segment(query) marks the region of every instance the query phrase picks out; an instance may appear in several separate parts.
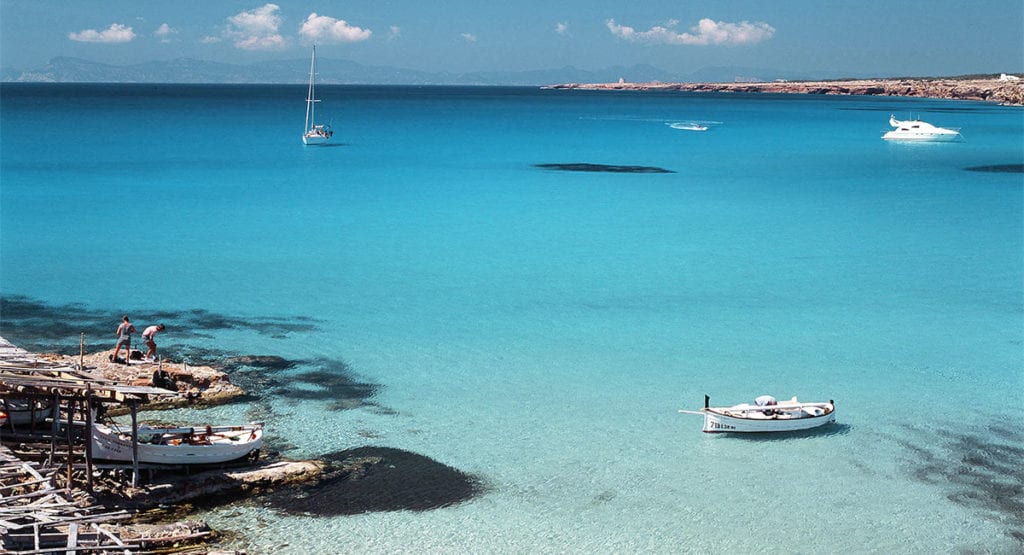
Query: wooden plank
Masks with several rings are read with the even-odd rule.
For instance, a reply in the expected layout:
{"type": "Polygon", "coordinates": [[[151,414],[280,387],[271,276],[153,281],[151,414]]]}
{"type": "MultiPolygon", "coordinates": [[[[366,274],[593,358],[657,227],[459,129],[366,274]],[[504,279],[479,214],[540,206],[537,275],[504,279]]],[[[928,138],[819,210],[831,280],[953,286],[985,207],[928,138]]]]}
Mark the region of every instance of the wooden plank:
{"type": "Polygon", "coordinates": [[[16,528],[21,526],[12,522],[1,519],[0,520],[0,528],[3,528],[8,530],[12,530],[16,528]]]}
{"type": "Polygon", "coordinates": [[[45,478],[41,480],[34,480],[17,484],[6,486],[0,486],[0,490],[5,489],[12,489],[25,486],[27,485],[31,485],[39,483],[47,483],[50,481],[45,478]]]}
{"type": "Polygon", "coordinates": [[[45,496],[59,494],[70,493],[70,490],[66,489],[36,491],[29,493],[13,496],[3,497],[3,501],[10,500],[15,500],[33,497],[45,496]]]}
{"type": "MultiPolygon", "coordinates": [[[[37,548],[33,550],[18,551],[13,553],[12,555],[42,555],[52,553],[58,553],[62,551],[66,552],[76,553],[80,551],[90,552],[94,553],[98,552],[95,546],[77,546],[72,549],[68,549],[64,547],[54,548],[37,548]]],[[[138,550],[141,546],[137,544],[126,544],[124,548],[127,554],[134,550],[138,550]]]]}
{"type": "Polygon", "coordinates": [[[67,539],[67,546],[68,551],[66,551],[66,555],[74,555],[75,551],[74,548],[78,547],[78,524],[72,523],[69,528],[67,539]]]}
{"type": "Polygon", "coordinates": [[[43,476],[38,473],[31,465],[27,463],[22,463],[22,467],[25,471],[41,481],[44,480],[43,476]]]}
{"type": "MultiPolygon", "coordinates": [[[[58,519],[45,519],[38,522],[21,524],[15,523],[10,523],[9,530],[21,530],[29,527],[50,526],[57,526],[74,522],[82,523],[103,522],[129,519],[133,516],[125,511],[121,511],[114,513],[108,513],[97,515],[78,515],[68,516],[58,519]]],[[[34,517],[43,517],[44,515],[37,513],[31,513],[23,516],[34,517]]]]}
{"type": "Polygon", "coordinates": [[[93,523],[92,526],[98,533],[103,535],[107,537],[117,546],[125,546],[124,542],[116,535],[99,524],[93,523]]]}

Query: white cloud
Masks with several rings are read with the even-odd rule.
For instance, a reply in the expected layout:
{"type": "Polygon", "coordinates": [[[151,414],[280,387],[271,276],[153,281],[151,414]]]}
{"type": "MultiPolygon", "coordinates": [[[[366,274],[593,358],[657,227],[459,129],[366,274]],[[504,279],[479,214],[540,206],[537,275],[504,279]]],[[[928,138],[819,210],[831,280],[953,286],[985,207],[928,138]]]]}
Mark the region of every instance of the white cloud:
{"type": "Polygon", "coordinates": [[[555,29],[556,33],[560,35],[568,35],[568,23],[558,22],[555,29]]]}
{"type": "Polygon", "coordinates": [[[75,33],[76,32],[69,33],[68,38],[75,41],[82,42],[109,43],[119,43],[130,42],[136,37],[131,27],[115,23],[108,28],[102,31],[97,31],[93,29],[88,29],[75,33]]]}
{"type": "Polygon", "coordinates": [[[478,40],[476,35],[467,32],[465,33],[461,33],[461,35],[460,35],[465,41],[470,42],[475,42],[478,40]]]}
{"type": "Polygon", "coordinates": [[[300,27],[299,34],[306,40],[310,42],[322,41],[327,42],[359,42],[370,38],[372,31],[348,24],[345,20],[336,19],[331,17],[318,15],[314,12],[310,14],[300,27]]]}
{"type": "Polygon", "coordinates": [[[233,39],[236,47],[245,50],[271,50],[285,48],[287,40],[278,32],[282,19],[277,13],[280,8],[275,4],[269,3],[250,11],[245,11],[228,18],[228,27],[225,32],[226,36],[233,39]]]}
{"type": "Polygon", "coordinates": [[[215,36],[205,36],[199,41],[203,44],[213,44],[221,42],[223,40],[219,37],[215,36]]]}
{"type": "Polygon", "coordinates": [[[154,33],[158,37],[162,43],[167,43],[171,42],[170,35],[174,34],[178,32],[177,30],[170,27],[167,23],[162,23],[154,33]]]}
{"type": "Polygon", "coordinates": [[[401,34],[401,27],[392,25],[389,30],[388,39],[393,40],[399,38],[401,34]]]}
{"type": "Polygon", "coordinates": [[[664,26],[653,26],[650,30],[637,32],[633,27],[618,25],[613,18],[606,21],[606,25],[612,34],[624,40],[682,45],[729,45],[754,44],[771,38],[775,32],[774,28],[763,22],[752,23],[745,21],[739,23],[717,22],[708,18],[704,18],[688,32],[678,33],[672,29],[679,21],[671,20],[664,26]]]}

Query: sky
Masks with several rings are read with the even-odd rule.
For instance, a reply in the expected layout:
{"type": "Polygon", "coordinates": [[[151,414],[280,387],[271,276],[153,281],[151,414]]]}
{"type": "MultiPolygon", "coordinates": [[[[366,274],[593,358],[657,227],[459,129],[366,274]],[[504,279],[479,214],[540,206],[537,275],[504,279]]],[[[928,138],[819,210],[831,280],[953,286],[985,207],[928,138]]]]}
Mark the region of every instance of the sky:
{"type": "Polygon", "coordinates": [[[592,70],[645,63],[682,76],[705,67],[735,66],[805,72],[843,72],[851,76],[943,76],[1024,71],[1024,3],[1020,0],[605,0],[446,0],[438,3],[419,0],[279,0],[275,2],[226,0],[0,0],[0,69],[38,70],[54,57],[65,56],[118,65],[186,58],[236,64],[302,58],[315,41],[321,57],[436,72],[515,71],[569,67],[592,70]]]}

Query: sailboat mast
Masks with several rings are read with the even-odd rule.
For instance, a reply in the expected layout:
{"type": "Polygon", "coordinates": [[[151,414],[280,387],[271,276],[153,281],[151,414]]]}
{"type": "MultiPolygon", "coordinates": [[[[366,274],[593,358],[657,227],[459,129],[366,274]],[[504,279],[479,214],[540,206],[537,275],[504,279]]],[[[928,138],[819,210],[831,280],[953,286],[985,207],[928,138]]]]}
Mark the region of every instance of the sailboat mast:
{"type": "Polygon", "coordinates": [[[315,123],[315,114],[314,105],[315,101],[314,92],[315,58],[316,46],[314,43],[311,59],[310,73],[307,103],[306,118],[304,132],[308,132],[311,128],[311,121],[315,123]]]}

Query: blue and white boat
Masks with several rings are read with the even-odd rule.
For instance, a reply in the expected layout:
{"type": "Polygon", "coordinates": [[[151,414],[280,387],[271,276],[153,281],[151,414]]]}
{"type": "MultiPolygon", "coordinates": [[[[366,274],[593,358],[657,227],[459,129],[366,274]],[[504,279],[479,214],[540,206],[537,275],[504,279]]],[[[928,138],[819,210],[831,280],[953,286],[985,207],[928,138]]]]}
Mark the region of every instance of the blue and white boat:
{"type": "MultiPolygon", "coordinates": [[[[137,456],[139,463],[183,465],[223,463],[243,459],[256,460],[263,442],[263,426],[259,422],[248,425],[226,426],[169,427],[138,426],[137,456]]],[[[129,462],[133,460],[132,437],[130,431],[124,431],[98,423],[93,423],[92,446],[93,457],[97,459],[129,462]]]]}
{"type": "Polygon", "coordinates": [[[703,433],[761,433],[798,431],[811,429],[834,423],[836,419],[836,410],[834,401],[822,402],[799,402],[795,396],[791,400],[768,404],[740,404],[727,407],[709,407],[709,397],[705,394],[705,407],[699,411],[679,410],[679,413],[703,415],[704,419],[703,433]]]}

